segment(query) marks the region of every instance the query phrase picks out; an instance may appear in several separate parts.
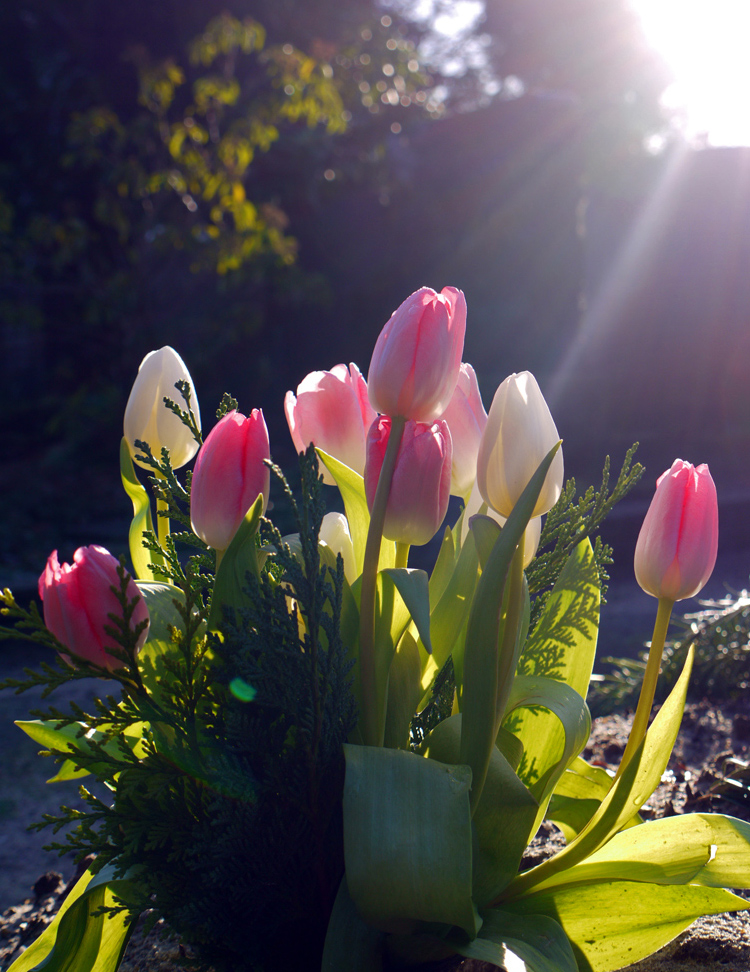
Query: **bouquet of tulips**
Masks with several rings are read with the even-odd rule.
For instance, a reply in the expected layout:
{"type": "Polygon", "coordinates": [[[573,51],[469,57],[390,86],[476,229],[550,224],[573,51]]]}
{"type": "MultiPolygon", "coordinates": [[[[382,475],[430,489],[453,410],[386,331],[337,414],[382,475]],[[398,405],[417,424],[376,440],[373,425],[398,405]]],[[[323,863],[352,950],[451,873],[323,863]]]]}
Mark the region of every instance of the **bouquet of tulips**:
{"type": "Polygon", "coordinates": [[[417,290],[394,312],[377,339],[366,381],[355,365],[310,374],[285,400],[286,417],[301,460],[300,500],[270,461],[269,435],[259,409],[244,417],[227,394],[204,442],[194,385],[178,354],[166,347],[145,357],[126,407],[121,478],[135,509],[129,539],[132,573],[100,546],[77,550],[71,566],[51,555],[39,583],[44,615],[4,594],[5,634],[48,644],[58,658],[14,687],[43,684],[47,693],[67,680],[95,676],[119,682],[121,692],[98,700],[95,713],[50,711],[19,725],[60,764],[54,780],[97,778],[109,795],[100,797],[82,785],[87,811],[64,810],[49,825],[77,824],[61,848],[96,855],[52,923],[12,966],[12,972],[116,970],[138,915],[164,916],[214,969],[321,968],[329,972],[396,968],[463,956],[533,972],[613,971],[654,951],[702,915],[750,907],[729,889],[750,887],[750,824],[705,812],[644,822],[638,813],[660,781],[679,730],[692,659],[649,726],[665,634],[674,602],[698,593],[714,568],[718,534],[716,490],[707,468],[678,461],[660,478],[635,551],[637,581],[659,603],[649,662],[627,747],[615,776],[581,759],[591,726],[585,699],[594,661],[607,550],[593,535],[605,514],[638,478],[630,452],[611,494],[606,469],[601,490],[576,498],[574,483],[564,484],[561,443],[551,414],[532,374],[513,374],[500,385],[486,415],[473,368],[462,361],[467,306],[461,291],[417,290]],[[557,825],[567,841],[562,851],[524,870],[524,852],[545,819],[557,825]],[[266,514],[272,473],[299,531],[283,538],[266,514]],[[410,546],[427,543],[444,528],[432,573],[409,567],[410,546]],[[325,484],[337,486],[346,514],[324,512],[325,484]],[[443,526],[451,493],[464,499],[457,523],[443,526]],[[191,475],[175,474],[198,453],[191,475]],[[149,494],[134,464],[149,473],[149,494]]]}

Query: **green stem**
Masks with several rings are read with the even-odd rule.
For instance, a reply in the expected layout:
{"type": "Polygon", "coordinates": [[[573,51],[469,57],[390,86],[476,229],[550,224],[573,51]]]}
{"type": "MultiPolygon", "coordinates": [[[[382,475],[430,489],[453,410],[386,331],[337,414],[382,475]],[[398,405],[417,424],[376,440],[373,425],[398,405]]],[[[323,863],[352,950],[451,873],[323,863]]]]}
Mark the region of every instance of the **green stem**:
{"type": "Polygon", "coordinates": [[[216,559],[215,566],[215,573],[218,573],[219,568],[223,558],[227,550],[220,550],[216,549],[215,552],[216,559]]]}
{"type": "Polygon", "coordinates": [[[410,544],[396,541],[396,546],[395,567],[400,568],[407,568],[410,544]]]}
{"type": "Polygon", "coordinates": [[[381,542],[386,510],[396,460],[406,421],[404,417],[399,416],[391,418],[391,430],[372,506],[365,551],[361,586],[359,670],[362,702],[361,725],[364,744],[378,746],[383,744],[384,720],[378,710],[376,687],[375,645],[374,639],[376,585],[381,542]]]}
{"type": "Polygon", "coordinates": [[[664,598],[660,598],[645,672],[640,694],[628,741],[615,777],[615,781],[621,776],[644,737],[647,730],[663,654],[665,641],[674,601],[664,598]]]}

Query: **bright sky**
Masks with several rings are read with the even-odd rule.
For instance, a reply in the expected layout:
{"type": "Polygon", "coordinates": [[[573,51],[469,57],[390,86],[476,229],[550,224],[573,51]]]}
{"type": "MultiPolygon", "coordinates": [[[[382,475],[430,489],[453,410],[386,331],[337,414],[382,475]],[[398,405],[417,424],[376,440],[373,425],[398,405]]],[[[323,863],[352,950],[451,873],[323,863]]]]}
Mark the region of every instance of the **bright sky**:
{"type": "Polygon", "coordinates": [[[750,0],[630,0],[642,19],[647,36],[675,72],[676,82],[664,97],[667,104],[684,108],[687,113],[687,135],[694,136],[706,134],[711,145],[750,145],[750,0]]]}

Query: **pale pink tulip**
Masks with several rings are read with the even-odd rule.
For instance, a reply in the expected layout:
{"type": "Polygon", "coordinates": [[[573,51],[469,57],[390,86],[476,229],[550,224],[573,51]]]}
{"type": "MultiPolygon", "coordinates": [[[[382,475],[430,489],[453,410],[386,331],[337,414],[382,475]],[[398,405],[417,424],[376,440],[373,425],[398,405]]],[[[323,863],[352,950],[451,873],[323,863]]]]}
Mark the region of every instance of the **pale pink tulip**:
{"type": "MultiPolygon", "coordinates": [[[[407,421],[397,455],[386,511],[383,535],[389,540],[418,545],[425,544],[436,534],[446,514],[450,492],[450,476],[452,452],[450,431],[445,421],[439,420],[432,424],[407,421]]],[[[371,510],[391,430],[391,418],[382,415],[372,426],[368,435],[365,488],[368,505],[371,510]]]]}
{"type": "Polygon", "coordinates": [[[439,417],[449,404],[457,382],[463,349],[466,324],[466,302],[462,291],[447,286],[440,294],[424,286],[407,298],[393,314],[380,333],[373,352],[368,377],[369,400],[376,411],[392,416],[400,416],[419,422],[430,422],[439,417]]]}
{"type": "Polygon", "coordinates": [[[248,417],[234,410],[227,413],[217,424],[205,440],[197,457],[192,480],[191,501],[191,522],[194,532],[209,546],[221,552],[227,549],[247,512],[259,495],[263,494],[263,509],[267,506],[270,482],[270,472],[265,460],[270,458],[269,437],[262,411],[255,408],[248,417]]]}
{"type": "Polygon", "coordinates": [[[718,510],[716,488],[706,464],[696,467],[677,458],[669,470],[665,471],[657,482],[657,487],[640,532],[635,550],[635,574],[639,585],[651,596],[676,601],[695,596],[704,586],[712,573],[716,561],[718,541],[718,510]]]}
{"type": "MultiPolygon", "coordinates": [[[[109,615],[122,617],[122,607],[115,591],[120,591],[119,561],[103,547],[92,545],[75,550],[72,566],[66,563],[60,565],[56,550],[49,556],[46,567],[39,579],[38,588],[43,604],[44,623],[59,641],[80,657],[110,671],[123,667],[123,662],[109,654],[109,649],[123,649],[106,631],[105,627],[116,628],[109,615]]],[[[126,594],[130,600],[138,598],[131,621],[132,628],[149,619],[147,606],[134,580],[129,578],[126,594]]],[[[146,641],[148,630],[147,624],[139,636],[136,648],[138,651],[146,641]]]]}
{"type": "Polygon", "coordinates": [[[487,415],[484,408],[475,372],[470,364],[462,362],[455,391],[447,408],[440,418],[449,425],[453,447],[453,456],[451,474],[451,494],[466,499],[471,492],[476,479],[477,457],[481,437],[487,421],[487,415]]]}
{"type": "MultiPolygon", "coordinates": [[[[481,494],[490,507],[507,518],[541,462],[560,438],[546,402],[533,375],[527,371],[507,377],[496,391],[481,440],[477,458],[477,480],[481,494]]],[[[547,475],[532,515],[536,517],[549,511],[555,504],[560,495],[563,482],[563,462],[562,451],[558,450],[547,475]]]]}
{"type": "MultiPolygon", "coordinates": [[[[308,374],[297,388],[296,396],[289,390],[285,396],[284,409],[294,444],[298,452],[304,452],[311,443],[362,475],[364,471],[366,434],[377,414],[369,402],[366,382],[355,364],[338,364],[329,371],[318,371],[308,374]]],[[[320,467],[324,482],[332,485],[336,482],[321,463],[320,467]]]]}

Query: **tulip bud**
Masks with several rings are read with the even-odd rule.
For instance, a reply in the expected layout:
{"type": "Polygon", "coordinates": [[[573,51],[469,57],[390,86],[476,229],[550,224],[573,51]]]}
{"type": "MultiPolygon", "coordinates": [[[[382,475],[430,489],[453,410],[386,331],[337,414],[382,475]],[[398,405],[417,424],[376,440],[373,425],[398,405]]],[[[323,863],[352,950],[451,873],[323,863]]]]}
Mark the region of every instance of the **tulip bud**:
{"type": "Polygon", "coordinates": [[[191,432],[182,422],[178,416],[164,405],[163,398],[168,397],[180,404],[180,397],[174,385],[182,379],[190,384],[191,405],[197,424],[200,429],[200,415],[198,402],[191,377],[181,357],[168,345],[159,350],[148,353],[141,363],[126,406],[124,418],[124,434],[134,460],[146,468],[150,468],[135,458],[138,451],[134,443],[138,440],[146,442],[151,449],[153,455],[158,458],[163,447],[168,449],[173,469],[180,468],[192,459],[199,447],[191,432]]]}
{"type": "MultiPolygon", "coordinates": [[[[115,627],[109,615],[122,616],[122,607],[117,594],[121,586],[118,560],[103,547],[92,545],[75,550],[73,565],[59,564],[56,550],[49,556],[46,567],[38,582],[39,595],[43,602],[44,622],[49,630],[74,653],[92,663],[111,671],[123,667],[123,662],[107,653],[111,649],[123,650],[106,631],[104,627],[115,627]]],[[[131,620],[133,628],[149,618],[146,602],[131,577],[126,588],[128,599],[138,598],[131,620]]],[[[140,650],[147,638],[148,624],[138,637],[136,650],[140,650]]]]}
{"type": "MultiPolygon", "coordinates": [[[[318,371],[308,374],[298,387],[296,396],[289,390],[285,396],[284,409],[294,444],[298,452],[304,452],[311,443],[362,475],[365,463],[365,444],[367,431],[377,415],[368,399],[366,382],[355,364],[346,365],[338,364],[329,371],[318,371]]],[[[321,466],[322,479],[331,486],[336,482],[326,468],[321,466]]]]}
{"type": "Polygon", "coordinates": [[[475,372],[470,364],[462,362],[455,391],[447,408],[440,418],[449,425],[453,448],[453,456],[451,474],[451,494],[465,498],[469,495],[476,480],[476,471],[477,455],[482,434],[487,421],[487,415],[483,405],[475,372]]]}
{"type": "Polygon", "coordinates": [[[440,294],[425,286],[407,298],[393,314],[380,333],[373,352],[368,377],[368,389],[370,402],[376,411],[393,416],[401,416],[417,422],[428,423],[439,417],[449,404],[457,382],[463,349],[466,321],[466,303],[462,291],[447,286],[440,294]]]}
{"type": "MultiPolygon", "coordinates": [[[[417,545],[426,544],[437,532],[446,514],[450,492],[450,477],[452,450],[450,432],[446,422],[439,420],[432,424],[407,421],[397,455],[385,516],[383,534],[388,540],[417,545]]],[[[364,481],[368,505],[371,510],[391,430],[391,419],[382,415],[372,426],[368,435],[366,463],[364,481]]]]}
{"type": "Polygon", "coordinates": [[[263,494],[263,508],[267,506],[270,482],[270,471],[265,461],[270,458],[269,437],[262,411],[255,408],[248,417],[234,410],[227,413],[217,424],[205,440],[198,455],[193,473],[191,493],[191,522],[193,530],[208,546],[224,552],[229,546],[245,515],[259,495],[263,494]]]}
{"type": "Polygon", "coordinates": [[[677,458],[669,470],[665,471],[657,482],[657,488],[639,534],[635,554],[635,569],[636,579],[645,592],[655,597],[676,601],[695,596],[704,586],[712,573],[716,561],[718,542],[718,510],[716,488],[706,464],[696,467],[677,458]]]}
{"type": "MultiPolygon", "coordinates": [[[[533,375],[527,371],[507,377],[496,391],[481,440],[477,458],[477,480],[481,494],[488,505],[507,518],[541,462],[559,440],[559,436],[546,402],[533,375]]],[[[563,482],[563,453],[559,449],[552,462],[532,515],[536,517],[549,511],[559,499],[563,482]]]]}
{"type": "Polygon", "coordinates": [[[341,554],[343,561],[345,577],[349,584],[353,584],[357,577],[354,549],[348,521],[344,514],[336,512],[329,512],[323,518],[319,533],[319,541],[329,547],[335,555],[341,554]]]}

